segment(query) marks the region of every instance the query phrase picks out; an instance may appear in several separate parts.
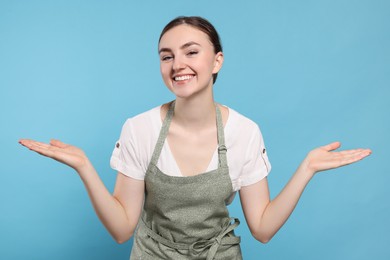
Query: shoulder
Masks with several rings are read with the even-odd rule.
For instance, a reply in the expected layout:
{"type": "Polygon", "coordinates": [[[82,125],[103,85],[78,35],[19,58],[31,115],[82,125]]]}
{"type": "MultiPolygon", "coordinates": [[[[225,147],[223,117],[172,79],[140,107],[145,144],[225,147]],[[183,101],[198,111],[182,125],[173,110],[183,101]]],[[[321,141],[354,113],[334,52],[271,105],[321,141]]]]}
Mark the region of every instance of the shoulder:
{"type": "Polygon", "coordinates": [[[142,131],[146,129],[150,129],[156,127],[157,127],[160,122],[160,110],[161,106],[157,106],[149,110],[136,115],[127,119],[124,124],[122,130],[135,131],[142,131]]]}
{"type": "Polygon", "coordinates": [[[228,109],[229,113],[228,119],[226,125],[228,131],[231,130],[238,131],[246,133],[251,132],[257,132],[259,131],[259,127],[257,123],[233,109],[229,107],[225,107],[228,109]]]}
{"type": "Polygon", "coordinates": [[[135,145],[139,144],[140,145],[144,145],[154,141],[154,140],[158,134],[160,127],[161,129],[160,109],[160,105],[149,110],[136,115],[126,120],[122,127],[121,136],[122,141],[129,141],[135,145]]]}
{"type": "Polygon", "coordinates": [[[260,129],[259,125],[254,121],[231,108],[229,108],[229,116],[225,128],[225,134],[226,140],[228,144],[232,145],[232,147],[242,147],[248,149],[252,146],[257,146],[263,143],[263,136],[260,129]]]}
{"type": "Polygon", "coordinates": [[[126,120],[126,123],[136,124],[141,123],[151,123],[157,119],[158,120],[160,113],[161,106],[156,106],[156,107],[136,115],[126,120]]]}

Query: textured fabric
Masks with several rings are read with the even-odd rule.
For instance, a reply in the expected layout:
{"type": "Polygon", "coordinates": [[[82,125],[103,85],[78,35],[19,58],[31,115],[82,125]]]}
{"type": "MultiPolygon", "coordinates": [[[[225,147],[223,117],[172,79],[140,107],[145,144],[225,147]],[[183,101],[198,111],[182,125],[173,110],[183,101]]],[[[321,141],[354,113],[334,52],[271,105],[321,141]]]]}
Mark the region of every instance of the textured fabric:
{"type": "MultiPolygon", "coordinates": [[[[229,115],[224,129],[226,146],[229,151],[227,157],[230,177],[232,181],[234,191],[238,190],[243,186],[250,185],[259,181],[268,175],[271,168],[261,133],[258,125],[229,107],[229,115]]],[[[128,176],[136,179],[143,180],[162,126],[160,111],[162,107],[157,107],[127,120],[122,129],[121,134],[112,154],[111,161],[112,168],[128,176]]],[[[157,165],[162,171],[170,175],[177,176],[182,176],[179,168],[172,154],[167,142],[165,142],[160,155],[157,165]]],[[[216,146],[214,154],[206,171],[210,171],[218,168],[218,155],[216,146]]]]}
{"type": "Polygon", "coordinates": [[[225,145],[222,121],[220,112],[217,106],[218,152],[218,168],[214,170],[194,176],[184,177],[170,176],[162,172],[156,165],[166,138],[174,109],[172,105],[164,121],[152,158],[145,176],[145,202],[135,236],[130,260],[149,259],[199,260],[203,259],[210,260],[214,259],[235,260],[242,259],[240,245],[239,247],[240,238],[235,236],[233,230],[240,222],[236,219],[231,219],[225,203],[230,197],[233,191],[232,185],[227,164],[226,154],[227,150],[225,145]]]}

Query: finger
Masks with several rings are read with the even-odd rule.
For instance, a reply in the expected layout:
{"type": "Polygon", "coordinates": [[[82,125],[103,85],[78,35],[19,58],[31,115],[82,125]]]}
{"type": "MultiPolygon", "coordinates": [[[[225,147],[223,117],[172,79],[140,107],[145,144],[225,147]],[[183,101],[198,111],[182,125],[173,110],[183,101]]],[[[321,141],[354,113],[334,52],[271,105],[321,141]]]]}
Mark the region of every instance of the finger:
{"type": "Polygon", "coordinates": [[[34,151],[42,155],[49,157],[55,157],[55,152],[59,149],[49,144],[28,139],[22,139],[18,142],[22,145],[33,151],[34,151]]]}
{"type": "Polygon", "coordinates": [[[44,143],[38,142],[32,142],[25,146],[27,147],[31,150],[47,157],[55,158],[55,151],[52,146],[49,145],[44,143]]]}
{"type": "Polygon", "coordinates": [[[348,156],[361,156],[365,157],[371,154],[371,150],[370,149],[366,149],[358,148],[360,149],[345,150],[336,152],[332,152],[334,155],[347,157],[348,156]]]}
{"type": "Polygon", "coordinates": [[[348,150],[345,150],[334,152],[331,153],[336,154],[342,156],[347,156],[360,153],[364,151],[364,149],[352,149],[348,150]]]}
{"type": "Polygon", "coordinates": [[[35,140],[27,139],[19,139],[19,141],[18,142],[23,145],[27,144],[34,141],[35,140]]]}
{"type": "Polygon", "coordinates": [[[40,143],[43,144],[43,143],[33,140],[29,139],[21,139],[20,138],[19,143],[22,145],[28,148],[30,148],[32,145],[40,143]]]}
{"type": "Polygon", "coordinates": [[[342,158],[341,156],[341,164],[344,165],[350,164],[361,160],[370,155],[371,154],[371,150],[367,149],[360,149],[345,155],[344,154],[342,158]]]}
{"type": "Polygon", "coordinates": [[[361,150],[356,152],[354,155],[354,157],[360,158],[358,159],[360,160],[368,156],[372,153],[370,149],[361,149],[361,150]]]}

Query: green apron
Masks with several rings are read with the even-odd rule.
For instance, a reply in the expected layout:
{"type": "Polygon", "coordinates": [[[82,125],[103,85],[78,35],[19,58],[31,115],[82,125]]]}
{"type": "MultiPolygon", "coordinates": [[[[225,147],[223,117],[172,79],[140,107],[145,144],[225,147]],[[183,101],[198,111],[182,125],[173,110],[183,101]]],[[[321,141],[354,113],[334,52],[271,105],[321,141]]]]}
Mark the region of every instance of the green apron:
{"type": "Polygon", "coordinates": [[[161,259],[178,260],[191,259],[196,260],[205,259],[210,260],[214,259],[235,260],[242,259],[240,247],[240,238],[234,235],[233,229],[239,225],[239,219],[230,219],[226,204],[233,192],[232,185],[227,164],[225,140],[221,112],[216,105],[218,142],[218,155],[219,161],[217,169],[194,176],[185,177],[169,176],[158,169],[157,162],[165,141],[174,110],[174,101],[169,110],[164,120],[156,146],[145,176],[145,202],[134,239],[130,260],[156,260],[161,259]]]}

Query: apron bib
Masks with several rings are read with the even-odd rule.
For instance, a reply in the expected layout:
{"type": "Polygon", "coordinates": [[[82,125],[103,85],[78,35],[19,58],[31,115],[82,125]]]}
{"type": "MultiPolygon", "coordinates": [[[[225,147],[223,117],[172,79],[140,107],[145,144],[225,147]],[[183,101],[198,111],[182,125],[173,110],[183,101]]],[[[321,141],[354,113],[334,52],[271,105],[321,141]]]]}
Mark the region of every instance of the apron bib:
{"type": "Polygon", "coordinates": [[[145,176],[145,204],[138,225],[130,258],[132,260],[155,260],[159,259],[180,260],[220,259],[229,260],[238,260],[242,259],[240,247],[240,237],[235,237],[233,229],[239,225],[239,220],[230,218],[226,204],[233,192],[232,185],[227,164],[226,151],[221,113],[216,105],[218,142],[218,155],[219,161],[217,169],[193,176],[184,177],[170,176],[162,172],[156,165],[167,136],[174,109],[173,101],[164,120],[161,131],[145,176]]]}

